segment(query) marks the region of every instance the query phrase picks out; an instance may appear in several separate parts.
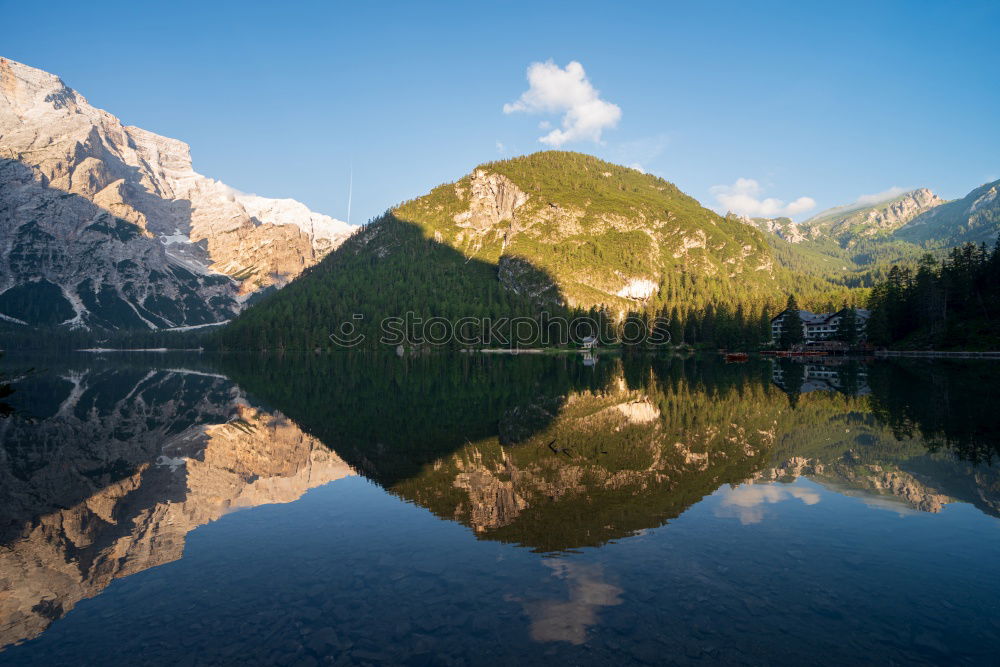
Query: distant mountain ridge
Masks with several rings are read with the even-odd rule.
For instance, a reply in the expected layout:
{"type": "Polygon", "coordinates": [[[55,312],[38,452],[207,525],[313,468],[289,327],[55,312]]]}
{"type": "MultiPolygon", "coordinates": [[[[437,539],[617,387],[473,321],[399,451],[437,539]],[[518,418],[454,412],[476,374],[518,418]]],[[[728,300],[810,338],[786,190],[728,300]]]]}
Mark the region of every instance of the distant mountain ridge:
{"type": "Polygon", "coordinates": [[[927,188],[920,188],[885,200],[853,208],[835,208],[821,213],[800,224],[807,238],[816,238],[822,236],[832,237],[842,243],[849,243],[858,237],[870,237],[889,234],[902,227],[916,217],[945,202],[927,188]]]}
{"type": "Polygon", "coordinates": [[[801,223],[795,223],[788,217],[770,218],[752,218],[745,216],[739,217],[743,222],[791,243],[796,243],[827,238],[849,245],[858,238],[887,235],[903,227],[916,217],[946,202],[926,188],[921,188],[877,201],[864,204],[850,204],[831,208],[816,215],[801,223]]]}
{"type": "Polygon", "coordinates": [[[909,221],[897,234],[902,239],[916,243],[933,243],[951,246],[966,242],[983,243],[991,243],[996,240],[997,231],[1000,227],[1000,180],[978,187],[961,199],[948,202],[925,212],[909,221]]]}
{"type": "Polygon", "coordinates": [[[275,200],[244,194],[193,171],[188,145],[120,122],[114,115],[96,108],[52,74],[6,59],[0,59],[0,232],[7,242],[0,248],[0,318],[10,323],[109,329],[154,329],[201,325],[226,320],[237,314],[248,297],[263,289],[282,286],[337,247],[353,230],[344,222],[313,212],[295,200],[275,200]]]}
{"type": "Polygon", "coordinates": [[[764,232],[788,265],[814,266],[818,272],[837,264],[846,270],[916,258],[927,252],[945,250],[967,242],[993,244],[1000,229],[1000,180],[980,186],[961,199],[946,202],[925,187],[875,202],[834,207],[798,224],[787,218],[763,218],[733,217],[764,232]]]}

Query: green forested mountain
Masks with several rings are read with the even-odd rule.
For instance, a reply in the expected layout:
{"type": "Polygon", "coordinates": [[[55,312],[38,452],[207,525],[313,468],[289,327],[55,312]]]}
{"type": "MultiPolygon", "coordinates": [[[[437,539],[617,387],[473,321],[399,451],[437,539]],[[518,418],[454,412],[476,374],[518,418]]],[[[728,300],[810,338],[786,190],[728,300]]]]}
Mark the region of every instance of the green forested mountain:
{"type": "Polygon", "coordinates": [[[848,289],[823,275],[793,270],[779,262],[764,235],[736,219],[718,216],[665,180],[581,154],[552,151],[481,165],[458,181],[435,188],[428,195],[404,203],[369,224],[334,253],[283,290],[263,299],[216,336],[218,345],[236,348],[308,348],[329,346],[327,335],[345,321],[355,324],[371,344],[378,336],[377,321],[411,312],[418,317],[474,317],[603,312],[609,320],[619,321],[629,312],[668,317],[674,342],[721,342],[735,344],[764,335],[769,314],[779,310],[790,290],[798,293],[804,306],[819,308],[848,299],[848,289]]]}

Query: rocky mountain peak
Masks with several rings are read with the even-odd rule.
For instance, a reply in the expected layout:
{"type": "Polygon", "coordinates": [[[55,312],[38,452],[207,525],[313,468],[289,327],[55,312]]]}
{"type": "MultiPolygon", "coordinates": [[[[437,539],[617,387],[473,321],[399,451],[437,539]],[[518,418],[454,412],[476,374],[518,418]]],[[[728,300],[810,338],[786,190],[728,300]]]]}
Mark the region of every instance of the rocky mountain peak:
{"type": "Polygon", "coordinates": [[[944,200],[940,199],[937,195],[927,188],[919,188],[907,194],[913,201],[922,206],[931,207],[943,203],[944,200]]]}
{"type": "Polygon", "coordinates": [[[194,171],[188,144],[137,127],[123,125],[118,118],[91,105],[55,75],[6,59],[0,59],[0,233],[13,241],[0,251],[0,313],[10,322],[107,328],[167,328],[225,321],[239,311],[244,300],[258,290],[282,286],[327,255],[354,231],[349,225],[289,199],[277,200],[243,193],[194,171]],[[41,301],[49,305],[43,313],[31,304],[41,301]]]}
{"type": "Polygon", "coordinates": [[[64,84],[60,78],[47,72],[4,58],[0,57],[0,91],[2,98],[13,111],[22,115],[51,113],[55,112],[72,113],[77,107],[79,103],[86,104],[86,100],[64,84]]]}

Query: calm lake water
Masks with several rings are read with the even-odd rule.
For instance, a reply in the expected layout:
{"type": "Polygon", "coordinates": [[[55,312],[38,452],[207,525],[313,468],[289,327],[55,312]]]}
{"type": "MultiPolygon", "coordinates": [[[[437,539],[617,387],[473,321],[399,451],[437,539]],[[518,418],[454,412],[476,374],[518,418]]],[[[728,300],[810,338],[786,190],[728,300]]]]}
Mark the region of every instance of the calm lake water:
{"type": "Polygon", "coordinates": [[[601,357],[594,365],[577,356],[436,355],[411,358],[346,353],[332,356],[90,355],[3,359],[4,374],[16,378],[0,430],[0,661],[12,665],[257,664],[302,665],[337,664],[996,664],[1000,637],[1000,425],[996,402],[1000,364],[923,362],[834,365],[601,357]]]}

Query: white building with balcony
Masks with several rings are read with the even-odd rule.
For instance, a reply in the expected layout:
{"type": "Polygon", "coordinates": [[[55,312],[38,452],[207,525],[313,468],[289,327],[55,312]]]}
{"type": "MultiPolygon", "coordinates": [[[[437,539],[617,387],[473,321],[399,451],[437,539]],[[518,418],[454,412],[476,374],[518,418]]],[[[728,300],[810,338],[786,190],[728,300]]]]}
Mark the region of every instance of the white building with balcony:
{"type": "MultiPolygon", "coordinates": [[[[808,343],[840,339],[841,324],[848,309],[845,308],[833,313],[815,313],[805,310],[798,311],[803,326],[803,342],[808,343]]],[[[857,337],[859,341],[864,341],[866,337],[866,327],[872,311],[855,307],[857,337]]],[[[790,311],[784,311],[771,320],[772,341],[777,344],[780,340],[784,327],[785,319],[790,311]]]]}

